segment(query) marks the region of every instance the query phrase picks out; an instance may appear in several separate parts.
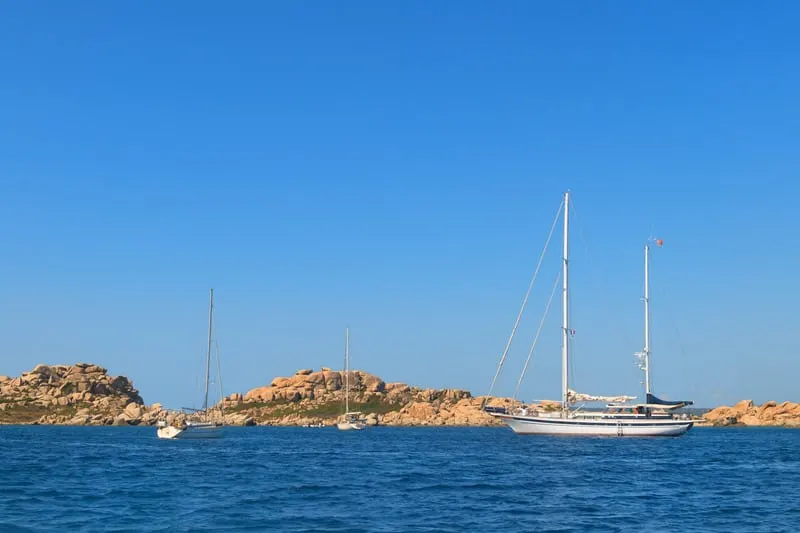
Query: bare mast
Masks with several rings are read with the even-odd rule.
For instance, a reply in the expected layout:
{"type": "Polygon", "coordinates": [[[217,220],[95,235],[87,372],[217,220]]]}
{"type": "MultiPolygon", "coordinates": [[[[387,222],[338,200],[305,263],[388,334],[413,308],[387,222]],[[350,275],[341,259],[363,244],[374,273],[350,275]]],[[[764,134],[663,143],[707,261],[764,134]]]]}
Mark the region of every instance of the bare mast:
{"type": "Polygon", "coordinates": [[[570,194],[568,190],[564,196],[564,224],[563,247],[563,299],[562,306],[563,310],[562,327],[562,409],[566,415],[568,408],[568,382],[569,334],[568,291],[568,272],[569,250],[569,198],[570,194]]]}
{"type": "Polygon", "coordinates": [[[349,327],[346,327],[345,357],[345,408],[346,406],[345,412],[349,414],[349,327]]]}
{"type": "Polygon", "coordinates": [[[208,330],[207,349],[205,385],[205,389],[203,407],[203,411],[207,410],[208,406],[209,381],[210,377],[211,353],[212,334],[213,314],[213,288],[210,289],[209,312],[208,330]]]}

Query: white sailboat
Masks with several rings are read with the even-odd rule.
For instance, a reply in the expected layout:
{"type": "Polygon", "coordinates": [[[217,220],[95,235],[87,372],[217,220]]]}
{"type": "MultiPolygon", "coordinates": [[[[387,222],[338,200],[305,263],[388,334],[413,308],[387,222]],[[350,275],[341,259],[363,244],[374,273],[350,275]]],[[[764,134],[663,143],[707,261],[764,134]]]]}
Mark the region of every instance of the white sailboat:
{"type": "MultiPolygon", "coordinates": [[[[219,420],[211,420],[212,413],[208,406],[211,359],[213,316],[213,287],[210,291],[207,348],[206,360],[204,400],[202,409],[198,411],[186,409],[192,412],[186,421],[178,424],[169,424],[164,420],[160,420],[157,424],[157,437],[163,439],[196,439],[217,438],[222,436],[222,406],[220,402],[219,420]]],[[[221,379],[218,353],[217,356],[217,380],[220,390],[220,398],[222,400],[221,379]]]]}
{"type": "Polygon", "coordinates": [[[366,426],[361,412],[350,412],[349,407],[350,375],[349,370],[349,328],[346,328],[345,357],[345,411],[337,425],[338,430],[363,430],[366,426]]]}
{"type": "MultiPolygon", "coordinates": [[[[560,408],[554,411],[546,411],[524,405],[515,409],[484,407],[487,413],[503,421],[517,434],[532,434],[578,436],[678,436],[687,432],[694,424],[687,416],[674,414],[670,411],[694,403],[690,401],[667,402],[651,394],[650,367],[649,243],[645,248],[645,349],[637,354],[645,374],[646,403],[640,404],[625,403],[636,398],[628,396],[613,397],[593,396],[577,393],[569,388],[569,337],[571,333],[568,308],[569,302],[568,270],[569,264],[569,216],[570,194],[566,191],[563,202],[563,250],[561,279],[563,283],[562,294],[562,396],[560,408]],[[586,411],[574,408],[573,404],[588,401],[601,401],[608,402],[604,411],[586,411]]],[[[492,383],[493,387],[502,366],[527,301],[527,294],[492,383]]]]}

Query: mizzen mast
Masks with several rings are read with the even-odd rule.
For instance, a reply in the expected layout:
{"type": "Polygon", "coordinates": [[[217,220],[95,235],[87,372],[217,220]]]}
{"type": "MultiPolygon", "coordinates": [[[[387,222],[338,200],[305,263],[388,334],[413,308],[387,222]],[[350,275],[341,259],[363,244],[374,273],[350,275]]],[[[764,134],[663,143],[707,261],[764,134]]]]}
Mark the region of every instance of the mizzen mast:
{"type": "Polygon", "coordinates": [[[650,360],[651,354],[650,308],[650,242],[655,242],[658,247],[663,245],[663,239],[651,239],[644,247],[644,299],[644,326],[645,330],[644,339],[644,350],[635,354],[639,360],[640,369],[644,371],[645,377],[644,383],[645,387],[645,391],[649,402],[649,397],[652,393],[651,372],[650,360]]]}

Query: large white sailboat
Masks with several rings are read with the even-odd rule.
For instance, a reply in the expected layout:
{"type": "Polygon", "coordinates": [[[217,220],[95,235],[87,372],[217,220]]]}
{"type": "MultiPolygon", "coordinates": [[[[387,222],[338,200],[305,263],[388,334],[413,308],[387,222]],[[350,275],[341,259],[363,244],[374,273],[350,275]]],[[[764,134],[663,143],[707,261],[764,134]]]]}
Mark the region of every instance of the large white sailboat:
{"type": "MultiPolygon", "coordinates": [[[[179,423],[168,424],[165,420],[160,420],[157,424],[157,436],[161,439],[196,439],[217,438],[222,436],[223,421],[222,403],[219,404],[219,409],[209,409],[209,389],[211,366],[212,336],[213,324],[213,289],[210,289],[207,348],[206,359],[204,400],[202,410],[183,409],[189,412],[187,418],[179,423]],[[219,414],[215,421],[214,414],[219,414]]],[[[219,386],[220,400],[222,399],[221,378],[219,364],[219,357],[217,353],[217,382],[219,386]]]]}
{"type": "MultiPolygon", "coordinates": [[[[645,346],[643,351],[636,354],[645,373],[646,402],[636,404],[628,403],[636,397],[626,396],[610,397],[589,395],[577,393],[569,388],[570,327],[569,320],[569,219],[570,193],[566,192],[563,201],[563,250],[561,274],[562,286],[562,384],[561,404],[557,410],[547,410],[523,405],[513,409],[484,407],[486,412],[504,422],[517,434],[530,434],[580,436],[678,436],[684,434],[693,426],[693,422],[688,416],[675,414],[673,410],[692,404],[692,401],[663,401],[651,393],[650,370],[649,242],[645,247],[645,346]],[[590,411],[574,407],[579,402],[596,402],[608,402],[603,411],[590,411]]],[[[492,383],[493,388],[509,349],[527,300],[527,294],[492,383]]],[[[550,235],[561,213],[560,208],[550,235]]]]}
{"type": "Polygon", "coordinates": [[[349,364],[349,328],[346,328],[345,351],[345,411],[337,425],[338,430],[363,430],[366,426],[361,412],[351,412],[349,408],[350,379],[349,364]]]}

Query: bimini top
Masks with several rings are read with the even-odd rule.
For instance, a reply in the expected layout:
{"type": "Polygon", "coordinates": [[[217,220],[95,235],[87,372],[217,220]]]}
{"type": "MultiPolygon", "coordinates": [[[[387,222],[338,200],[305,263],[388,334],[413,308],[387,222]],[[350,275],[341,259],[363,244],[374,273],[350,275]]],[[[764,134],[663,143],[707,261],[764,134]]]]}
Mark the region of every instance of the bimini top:
{"type": "Polygon", "coordinates": [[[651,394],[646,394],[646,403],[640,404],[629,404],[616,402],[607,404],[607,407],[612,408],[623,408],[627,409],[636,408],[642,408],[659,409],[672,410],[691,405],[693,405],[693,401],[669,401],[663,400],[651,394]]]}
{"type": "Polygon", "coordinates": [[[693,405],[693,401],[668,401],[660,399],[652,394],[648,393],[646,396],[646,403],[649,405],[656,405],[664,407],[676,408],[691,405],[693,405]]]}
{"type": "Polygon", "coordinates": [[[688,405],[694,405],[694,402],[690,400],[680,400],[675,402],[671,402],[664,400],[652,394],[647,393],[647,403],[644,404],[644,407],[648,407],[652,409],[678,409],[682,407],[686,407],[688,405]]]}

